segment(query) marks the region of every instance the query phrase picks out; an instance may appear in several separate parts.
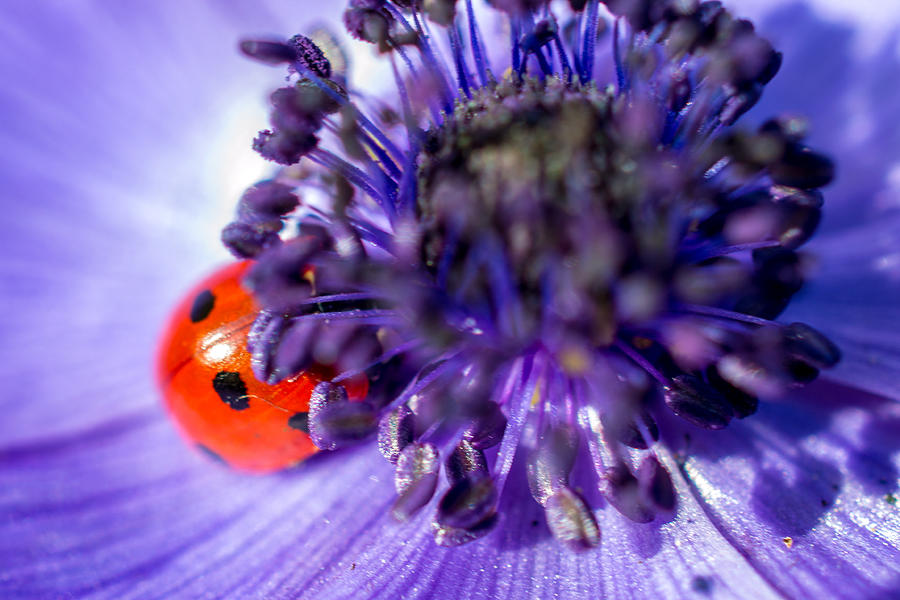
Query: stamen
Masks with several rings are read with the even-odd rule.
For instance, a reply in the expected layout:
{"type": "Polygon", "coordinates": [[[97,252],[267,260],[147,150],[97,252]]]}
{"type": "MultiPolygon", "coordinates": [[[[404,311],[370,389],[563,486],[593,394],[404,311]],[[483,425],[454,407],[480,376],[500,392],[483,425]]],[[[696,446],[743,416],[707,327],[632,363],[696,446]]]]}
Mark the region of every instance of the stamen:
{"type": "Polygon", "coordinates": [[[601,537],[593,509],[568,481],[586,442],[597,490],[622,517],[644,524],[677,510],[672,476],[662,463],[666,409],[690,425],[713,430],[753,414],[761,401],[810,380],[839,361],[841,352],[825,336],[805,324],[773,322],[804,283],[806,260],[798,251],[821,221],[822,196],[817,188],[833,179],[834,164],[804,145],[805,123],[793,118],[772,119],[751,133],[731,127],[759,98],[781,63],[781,55],[746,22],[732,17],[718,2],[680,3],[610,0],[603,5],[613,13],[612,51],[618,89],[593,78],[601,17],[599,0],[569,0],[575,17],[561,32],[546,0],[490,0],[509,17],[512,74],[494,81],[471,0],[458,15],[454,0],[353,0],[343,15],[349,32],[389,54],[399,95],[397,107],[374,119],[357,107],[364,94],[333,81],[330,61],[308,37],[243,43],[244,53],[269,64],[285,64],[300,80],[272,94],[272,127],[255,142],[262,155],[293,168],[278,178],[326,195],[326,202],[303,203],[284,183],[264,182],[246,194],[222,238],[235,255],[256,259],[245,282],[262,308],[247,336],[255,375],[269,382],[283,381],[319,362],[338,375],[313,390],[308,420],[312,441],[324,451],[355,443],[378,431],[379,451],[396,467],[394,517],[406,521],[437,494],[442,461],[449,485],[440,491],[431,525],[437,545],[454,546],[482,538],[501,522],[498,510],[512,469],[522,464],[532,497],[542,506],[553,537],[574,551],[597,547],[601,537]],[[370,383],[367,399],[351,402],[342,383],[364,372],[370,383]]]}
{"type": "Polygon", "coordinates": [[[714,430],[724,428],[730,421],[733,415],[733,411],[727,400],[716,390],[695,376],[687,375],[680,375],[673,378],[668,384],[663,387],[664,400],[666,404],[675,414],[693,424],[706,429],[714,430]]]}
{"type": "Polygon", "coordinates": [[[445,467],[447,478],[452,486],[467,478],[478,477],[484,476],[488,474],[488,465],[484,454],[481,450],[476,448],[468,440],[462,440],[450,454],[446,461],[445,467]]]}
{"type": "Polygon", "coordinates": [[[433,444],[414,443],[407,446],[399,455],[395,477],[395,486],[398,496],[392,509],[392,513],[397,520],[405,521],[429,502],[436,489],[441,461],[437,449],[433,444]]]}
{"type": "Polygon", "coordinates": [[[550,497],[558,490],[568,484],[569,474],[573,468],[578,446],[578,438],[574,429],[564,426],[547,428],[539,437],[537,446],[528,456],[526,470],[529,485],[532,495],[539,504],[545,505],[550,497]]]}
{"type": "Polygon", "coordinates": [[[489,402],[484,408],[484,414],[478,416],[470,427],[465,431],[464,436],[474,449],[483,450],[490,448],[500,443],[503,438],[507,425],[507,419],[496,402],[489,402]]]}
{"type": "Polygon", "coordinates": [[[794,322],[787,326],[783,330],[786,351],[791,356],[799,360],[807,362],[818,368],[828,368],[836,366],[841,358],[840,349],[830,340],[809,325],[794,322]]]}
{"type": "Polygon", "coordinates": [[[497,492],[493,480],[488,476],[475,474],[464,477],[452,485],[439,502],[437,514],[435,520],[436,525],[443,529],[459,529],[466,530],[477,529],[479,525],[492,518],[496,512],[497,492]]]}
{"type": "Polygon", "coordinates": [[[378,436],[379,449],[382,455],[392,463],[396,465],[402,451],[413,442],[415,435],[414,415],[405,404],[389,412],[381,418],[379,425],[378,436]]]}
{"type": "Polygon", "coordinates": [[[549,528],[556,539],[574,551],[584,551],[598,546],[600,542],[600,531],[593,513],[587,507],[584,501],[573,491],[567,487],[561,487],[548,498],[544,506],[549,528]]]}
{"type": "Polygon", "coordinates": [[[349,402],[345,386],[323,381],[315,387],[310,397],[309,408],[309,433],[313,443],[322,450],[332,450],[364,440],[374,432],[376,426],[375,413],[371,406],[363,402],[349,402]]]}

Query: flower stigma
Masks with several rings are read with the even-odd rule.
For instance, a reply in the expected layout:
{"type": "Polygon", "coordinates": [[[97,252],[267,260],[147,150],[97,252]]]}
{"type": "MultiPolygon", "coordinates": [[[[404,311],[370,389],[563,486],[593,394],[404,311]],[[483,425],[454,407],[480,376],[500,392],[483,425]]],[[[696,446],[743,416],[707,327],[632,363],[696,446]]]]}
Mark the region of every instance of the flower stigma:
{"type": "Polygon", "coordinates": [[[806,122],[796,116],[774,118],[751,130],[734,125],[756,102],[781,65],[781,55],[745,20],[734,17],[720,3],[677,0],[492,0],[477,11],[471,0],[350,0],[343,23],[353,37],[373,45],[396,75],[396,94],[381,100],[349,86],[340,47],[328,34],[242,42],[243,53],[266,64],[287,66],[289,83],[271,94],[271,125],[252,142],[261,156],[284,166],[274,178],[247,190],[221,238],[236,257],[254,260],[244,282],[262,308],[247,338],[255,376],[272,385],[319,363],[338,375],[315,386],[310,402],[308,432],[318,449],[334,450],[376,437],[382,456],[396,466],[393,516],[402,521],[428,509],[437,545],[454,546],[480,539],[503,522],[501,503],[512,469],[521,469],[556,541],[578,552],[601,544],[596,512],[602,504],[639,524],[669,518],[677,511],[676,486],[660,435],[665,426],[716,430],[756,412],[758,404],[811,381],[840,360],[839,348],[808,324],[776,322],[809,273],[810,259],[799,250],[820,224],[824,187],[835,175],[831,160],[805,145],[806,122]],[[365,401],[349,401],[344,382],[365,373],[370,383],[365,401]],[[501,42],[481,34],[483,24],[501,21],[508,37],[501,42]]]}

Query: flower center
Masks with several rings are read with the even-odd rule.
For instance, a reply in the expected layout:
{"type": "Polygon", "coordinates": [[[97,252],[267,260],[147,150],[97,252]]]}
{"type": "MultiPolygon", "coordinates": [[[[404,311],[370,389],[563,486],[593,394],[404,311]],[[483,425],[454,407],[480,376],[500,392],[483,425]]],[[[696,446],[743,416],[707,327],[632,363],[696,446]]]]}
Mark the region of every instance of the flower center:
{"type": "Polygon", "coordinates": [[[635,183],[634,157],[625,145],[617,144],[609,127],[612,93],[566,83],[556,76],[543,81],[529,77],[521,81],[505,80],[494,87],[476,89],[471,98],[458,101],[453,115],[430,133],[419,161],[418,216],[424,233],[421,248],[424,264],[473,317],[486,321],[502,334],[526,345],[540,336],[541,327],[549,316],[573,331],[580,330],[595,344],[609,344],[611,331],[609,304],[612,280],[619,270],[624,251],[620,232],[629,228],[629,190],[635,183]],[[558,282],[563,276],[570,279],[565,285],[558,282]]]}
{"type": "Polygon", "coordinates": [[[452,546],[483,537],[499,522],[499,500],[513,465],[524,465],[532,498],[542,506],[554,537],[576,550],[596,546],[600,535],[589,496],[570,486],[570,476],[580,463],[595,474],[596,491],[625,517],[643,523],[674,510],[676,494],[660,444],[656,417],[668,410],[697,428],[719,429],[756,411],[758,400],[809,381],[841,356],[826,337],[805,324],[773,322],[803,283],[806,260],[796,249],[810,238],[820,219],[823,187],[834,175],[830,160],[804,146],[801,120],[775,118],[753,133],[730,128],[757,100],[782,59],[748,22],[733,18],[717,3],[605,3],[617,15],[611,46],[617,85],[599,89],[594,79],[600,2],[570,2],[571,26],[559,27],[546,1],[492,1],[509,16],[512,56],[506,76],[495,77],[470,1],[465,20],[453,2],[352,1],[344,15],[350,33],[399,58],[410,80],[397,76],[401,118],[373,120],[355,99],[363,96],[334,80],[329,62],[311,41],[299,35],[290,42],[247,42],[245,52],[268,63],[287,62],[302,80],[273,94],[273,129],[262,132],[255,145],[264,156],[288,166],[307,158],[326,172],[315,186],[331,192],[331,203],[295,212],[298,235],[277,235],[298,202],[281,183],[262,185],[249,192],[223,238],[235,254],[257,259],[247,282],[264,308],[248,337],[257,376],[273,383],[322,361],[339,375],[317,386],[310,403],[309,432],[317,447],[330,450],[363,439],[377,427],[380,451],[396,467],[394,516],[407,519],[439,495],[432,522],[437,543],[452,546]],[[371,382],[367,402],[349,402],[343,382],[365,371],[371,382]],[[423,16],[446,28],[449,57],[436,44],[423,16]],[[406,146],[396,141],[399,123],[406,127],[406,146]]]}

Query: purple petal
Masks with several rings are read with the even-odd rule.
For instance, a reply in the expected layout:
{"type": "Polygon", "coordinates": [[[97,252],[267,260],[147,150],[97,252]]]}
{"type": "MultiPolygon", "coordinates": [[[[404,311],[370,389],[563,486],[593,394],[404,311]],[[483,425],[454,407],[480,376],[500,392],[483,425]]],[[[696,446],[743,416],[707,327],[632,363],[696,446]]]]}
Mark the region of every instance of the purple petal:
{"type": "Polygon", "coordinates": [[[820,382],[789,403],[762,404],[758,413],[713,437],[700,434],[693,437],[684,471],[712,521],[755,568],[766,575],[767,580],[787,597],[888,597],[896,592],[900,574],[900,510],[896,507],[900,446],[896,434],[900,425],[900,408],[893,401],[820,382]]]}

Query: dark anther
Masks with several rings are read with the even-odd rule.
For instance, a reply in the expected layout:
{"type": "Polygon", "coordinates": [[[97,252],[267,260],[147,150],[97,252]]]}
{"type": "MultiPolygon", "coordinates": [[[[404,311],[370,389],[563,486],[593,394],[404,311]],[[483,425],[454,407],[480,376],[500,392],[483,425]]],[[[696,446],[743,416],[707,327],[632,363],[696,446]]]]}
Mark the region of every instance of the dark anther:
{"type": "Polygon", "coordinates": [[[274,369],[274,353],[280,343],[282,334],[287,326],[287,322],[281,315],[264,310],[259,312],[248,334],[247,348],[251,355],[251,367],[256,378],[261,381],[271,383],[278,380],[272,380],[274,369]]]}
{"type": "Polygon", "coordinates": [[[800,142],[805,138],[808,132],[808,120],[804,118],[795,116],[783,116],[777,118],[769,119],[760,126],[760,132],[765,133],[776,134],[791,142],[800,142]]]}
{"type": "Polygon", "coordinates": [[[451,26],[456,15],[456,0],[424,0],[424,9],[425,13],[431,21],[443,26],[451,26]]]}
{"type": "Polygon", "coordinates": [[[280,218],[294,210],[299,204],[299,198],[294,192],[292,187],[272,180],[266,180],[257,183],[244,192],[238,204],[237,215],[239,220],[250,223],[261,222],[269,223],[274,221],[281,225],[280,218]]]}
{"type": "Polygon", "coordinates": [[[661,0],[603,0],[612,13],[625,17],[634,28],[639,31],[647,31],[665,18],[668,2],[661,0]]]}
{"type": "Polygon", "coordinates": [[[433,523],[435,543],[440,546],[447,547],[453,547],[469,543],[487,535],[495,527],[499,520],[497,513],[492,513],[489,517],[480,522],[476,525],[467,529],[442,526],[436,522],[433,523]]]}
{"type": "Polygon", "coordinates": [[[502,440],[507,424],[507,420],[500,407],[494,402],[486,403],[488,409],[484,415],[475,420],[471,426],[465,431],[465,438],[471,442],[473,448],[483,450],[491,447],[497,444],[502,440]]]}
{"type": "Polygon", "coordinates": [[[783,61],[783,53],[773,50],[769,55],[769,59],[764,69],[759,74],[757,77],[757,81],[763,84],[767,84],[776,76],[782,65],[783,61]]]}
{"type": "Polygon", "coordinates": [[[531,53],[539,51],[541,47],[551,42],[557,34],[558,28],[554,19],[543,19],[537,23],[532,31],[523,37],[520,44],[524,52],[531,53]]]}
{"type": "Polygon", "coordinates": [[[344,25],[349,33],[357,39],[371,43],[381,45],[386,44],[389,38],[390,23],[389,18],[383,11],[360,7],[350,6],[343,14],[344,25]]]}
{"type": "Polygon", "coordinates": [[[799,255],[792,250],[778,247],[757,250],[753,251],[753,259],[756,269],[751,287],[745,296],[738,300],[733,308],[735,311],[771,319],[777,317],[788,305],[792,296],[802,287],[804,279],[803,268],[799,255]]]}
{"type": "Polygon", "coordinates": [[[733,386],[749,394],[765,397],[778,396],[783,392],[788,382],[784,380],[784,375],[777,363],[777,358],[760,353],[735,353],[724,356],[718,360],[716,367],[722,378],[733,386]]]}
{"type": "Polygon", "coordinates": [[[445,466],[447,478],[452,485],[470,476],[475,476],[481,474],[486,474],[488,470],[486,459],[484,454],[481,450],[474,448],[470,442],[464,439],[457,446],[447,458],[445,466]]]}
{"type": "Polygon", "coordinates": [[[818,331],[806,324],[794,322],[783,328],[786,352],[792,357],[820,368],[828,368],[833,367],[841,360],[841,353],[838,347],[830,340],[818,331]]]}
{"type": "Polygon", "coordinates": [[[444,495],[439,502],[436,519],[438,525],[446,527],[464,529],[472,528],[491,516],[495,511],[497,500],[497,490],[491,477],[484,475],[473,475],[457,481],[444,495]]]}
{"type": "Polygon", "coordinates": [[[762,96],[763,86],[760,84],[754,84],[730,96],[724,106],[720,116],[720,120],[723,125],[729,126],[734,124],[738,119],[755,106],[762,96]]]}
{"type": "Polygon", "coordinates": [[[396,464],[401,452],[413,441],[415,432],[414,415],[406,405],[401,405],[388,413],[381,418],[378,431],[378,443],[381,454],[392,463],[396,464]]]}
{"type": "Polygon", "coordinates": [[[269,130],[261,130],[253,142],[253,149],[266,159],[284,165],[294,165],[304,156],[314,149],[318,143],[318,137],[310,131],[288,133],[269,130]]]}
{"type": "Polygon", "coordinates": [[[784,248],[796,249],[809,240],[815,232],[821,220],[821,195],[818,202],[815,194],[807,193],[797,190],[799,192],[776,200],[776,206],[779,212],[780,228],[779,240],[784,248]]]}
{"type": "Polygon", "coordinates": [[[776,184],[805,189],[819,188],[831,182],[835,174],[835,167],[833,162],[826,156],[813,151],[799,144],[793,143],[787,146],[784,155],[780,161],[770,167],[770,172],[772,179],[776,184]]]}
{"type": "Polygon", "coordinates": [[[722,394],[734,410],[735,416],[739,418],[745,418],[755,413],[757,410],[759,402],[758,398],[739,389],[733,386],[722,378],[714,364],[706,369],[706,378],[710,385],[722,394]]]}
{"type": "Polygon", "coordinates": [[[786,374],[795,385],[805,385],[815,380],[819,374],[819,369],[802,360],[788,360],[784,367],[786,374]]]}
{"type": "Polygon", "coordinates": [[[320,48],[311,40],[311,39],[299,34],[290,38],[289,43],[294,49],[296,54],[296,61],[320,77],[328,79],[331,75],[331,67],[330,63],[320,48]]]}
{"type": "Polygon", "coordinates": [[[243,259],[254,258],[267,249],[277,245],[280,241],[278,234],[272,231],[259,228],[253,225],[238,221],[227,225],[221,232],[221,240],[226,247],[236,258],[243,259]]]}
{"type": "Polygon", "coordinates": [[[348,403],[348,396],[344,386],[322,381],[314,388],[309,400],[309,422],[310,434],[313,441],[320,449],[333,449],[337,447],[324,437],[326,432],[319,431],[318,418],[328,406],[348,403]]]}
{"type": "Polygon", "coordinates": [[[328,405],[314,413],[310,408],[310,434],[317,446],[323,449],[334,449],[354,444],[367,439],[372,435],[378,425],[375,412],[370,405],[364,402],[341,402],[328,405]],[[315,437],[313,433],[313,426],[315,426],[315,437]]]}
{"type": "Polygon", "coordinates": [[[664,400],[666,404],[675,414],[689,422],[700,427],[714,430],[724,428],[730,421],[733,415],[733,411],[729,403],[718,391],[695,376],[685,374],[677,376],[668,385],[664,386],[664,400]]]}

